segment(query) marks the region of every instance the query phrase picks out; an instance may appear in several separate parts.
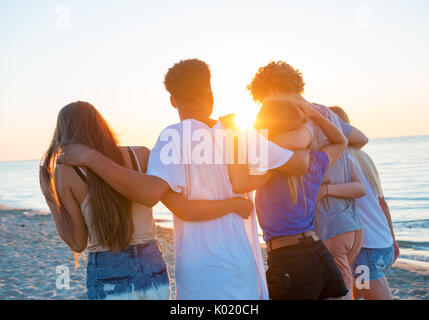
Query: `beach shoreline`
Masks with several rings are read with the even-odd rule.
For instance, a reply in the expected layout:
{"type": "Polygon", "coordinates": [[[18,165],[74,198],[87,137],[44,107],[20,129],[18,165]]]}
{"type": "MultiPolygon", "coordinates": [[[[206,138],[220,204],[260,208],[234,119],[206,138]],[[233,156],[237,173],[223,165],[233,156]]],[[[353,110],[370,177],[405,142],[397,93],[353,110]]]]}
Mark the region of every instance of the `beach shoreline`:
{"type": "MultiPolygon", "coordinates": [[[[52,217],[48,214],[41,214],[36,210],[15,209],[0,205],[0,254],[2,258],[0,264],[0,300],[25,299],[86,299],[86,262],[81,254],[79,261],[79,266],[75,271],[73,253],[59,237],[56,231],[52,217]],[[57,287],[56,283],[65,270],[69,271],[70,283],[69,288],[57,287]]],[[[388,271],[387,277],[395,299],[406,299],[429,300],[429,269],[404,259],[396,262],[392,269],[388,271]]],[[[157,238],[161,245],[168,269],[172,294],[170,298],[174,299],[175,284],[174,267],[174,247],[173,230],[159,225],[163,221],[158,221],[157,226],[157,238]]],[[[265,247],[262,243],[261,247],[265,263],[266,259],[265,247]]]]}

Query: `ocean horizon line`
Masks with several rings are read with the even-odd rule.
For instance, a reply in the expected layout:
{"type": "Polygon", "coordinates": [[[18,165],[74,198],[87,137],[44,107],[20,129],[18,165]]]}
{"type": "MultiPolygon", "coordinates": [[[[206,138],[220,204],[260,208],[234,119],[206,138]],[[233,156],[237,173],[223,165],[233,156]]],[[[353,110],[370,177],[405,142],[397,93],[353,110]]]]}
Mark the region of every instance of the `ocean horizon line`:
{"type": "MultiPolygon", "coordinates": [[[[429,136],[429,134],[421,134],[417,135],[412,135],[398,136],[380,137],[376,137],[368,138],[371,140],[385,140],[389,139],[408,138],[413,138],[424,137],[429,136]]],[[[40,161],[40,159],[34,158],[32,159],[28,159],[10,160],[0,160],[0,163],[17,162],[23,162],[36,161],[40,161]]]]}

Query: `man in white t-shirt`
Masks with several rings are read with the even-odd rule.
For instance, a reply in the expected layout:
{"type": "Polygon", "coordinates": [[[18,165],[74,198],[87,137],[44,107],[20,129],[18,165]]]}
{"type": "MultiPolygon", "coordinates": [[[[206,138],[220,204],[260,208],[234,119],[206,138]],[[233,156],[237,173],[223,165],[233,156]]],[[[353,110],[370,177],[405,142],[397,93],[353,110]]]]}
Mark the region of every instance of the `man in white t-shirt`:
{"type": "MultiPolygon", "coordinates": [[[[128,198],[152,207],[162,199],[169,189],[184,195],[190,200],[222,200],[236,196],[229,180],[226,144],[223,139],[224,130],[220,122],[210,118],[213,106],[209,67],[205,62],[195,59],[181,61],[170,68],[165,77],[165,86],[169,93],[172,106],[177,109],[181,122],[171,125],[162,131],[155,146],[151,151],[147,174],[142,174],[122,167],[93,150],[89,152],[82,147],[73,146],[66,151],[65,162],[72,165],[86,165],[119,192],[128,198]]],[[[185,221],[174,215],[176,299],[268,299],[268,294],[258,236],[256,219],[254,210],[249,219],[244,219],[235,214],[229,214],[207,221],[185,221]]],[[[250,168],[262,172],[273,169],[296,175],[304,174],[308,168],[309,154],[306,150],[289,151],[270,142],[258,133],[252,131],[254,139],[249,139],[245,153],[244,160],[250,168]]]]}

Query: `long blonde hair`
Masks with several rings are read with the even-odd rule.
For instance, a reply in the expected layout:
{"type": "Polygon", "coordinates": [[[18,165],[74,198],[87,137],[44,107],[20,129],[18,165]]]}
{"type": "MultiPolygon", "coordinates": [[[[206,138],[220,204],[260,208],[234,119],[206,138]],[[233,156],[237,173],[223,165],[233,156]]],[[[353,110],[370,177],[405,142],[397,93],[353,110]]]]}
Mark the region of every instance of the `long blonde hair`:
{"type": "MultiPolygon", "coordinates": [[[[124,162],[116,137],[106,121],[92,105],[86,102],[78,101],[63,107],[59,113],[55,130],[51,143],[42,160],[43,174],[49,183],[49,192],[55,197],[57,207],[61,208],[62,204],[58,196],[54,174],[56,161],[64,146],[68,144],[82,144],[98,151],[122,166],[124,162]]],[[[133,231],[133,226],[131,216],[131,202],[113,189],[92,171],[87,169],[87,178],[89,197],[90,219],[97,241],[100,245],[112,251],[118,251],[127,247],[133,231]]]]}
{"type": "MultiPolygon", "coordinates": [[[[306,116],[302,110],[292,102],[283,98],[278,98],[274,99],[265,100],[255,122],[255,129],[259,130],[262,129],[268,129],[268,137],[269,139],[277,135],[282,132],[294,130],[296,129],[307,120],[306,116]]],[[[298,198],[298,192],[299,190],[305,195],[305,190],[302,176],[293,176],[284,174],[286,180],[288,185],[290,196],[290,200],[293,205],[296,205],[298,198]]],[[[305,196],[304,199],[305,210],[307,209],[305,196]]]]}
{"type": "Polygon", "coordinates": [[[383,197],[383,193],[382,191],[381,184],[377,168],[376,168],[375,164],[368,154],[362,150],[350,147],[348,149],[350,153],[357,162],[360,169],[372,187],[379,197],[383,197]]]}
{"type": "MultiPolygon", "coordinates": [[[[359,168],[365,176],[368,181],[371,185],[373,189],[379,197],[383,197],[383,194],[379,174],[375,164],[368,154],[362,150],[357,148],[349,147],[348,150],[353,157],[357,162],[359,168]]],[[[337,106],[331,106],[330,109],[339,116],[340,119],[349,124],[351,123],[347,114],[341,107],[337,106]]]]}

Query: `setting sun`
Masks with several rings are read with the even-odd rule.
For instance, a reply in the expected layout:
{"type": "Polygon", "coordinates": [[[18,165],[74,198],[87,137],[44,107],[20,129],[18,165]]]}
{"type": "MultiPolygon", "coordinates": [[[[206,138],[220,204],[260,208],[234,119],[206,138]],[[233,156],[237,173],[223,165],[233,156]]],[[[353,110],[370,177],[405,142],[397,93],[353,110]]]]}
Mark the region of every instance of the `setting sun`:
{"type": "Polygon", "coordinates": [[[252,112],[248,112],[246,113],[241,113],[236,115],[235,119],[237,126],[241,128],[241,129],[245,129],[252,128],[254,123],[256,119],[256,115],[252,112]]]}

